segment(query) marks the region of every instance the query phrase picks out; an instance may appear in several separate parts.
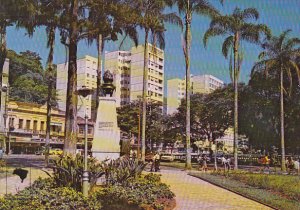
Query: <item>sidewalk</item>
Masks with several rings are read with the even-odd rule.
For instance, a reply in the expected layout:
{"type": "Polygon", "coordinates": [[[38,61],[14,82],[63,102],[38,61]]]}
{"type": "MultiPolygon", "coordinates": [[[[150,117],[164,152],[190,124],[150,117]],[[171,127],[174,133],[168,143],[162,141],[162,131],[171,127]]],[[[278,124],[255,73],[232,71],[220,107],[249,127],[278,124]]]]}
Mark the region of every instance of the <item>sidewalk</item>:
{"type": "Polygon", "coordinates": [[[162,181],[170,186],[171,190],[175,193],[176,205],[176,210],[203,210],[201,209],[210,210],[230,210],[234,209],[238,210],[242,209],[249,210],[255,210],[270,209],[270,208],[258,203],[231,192],[208,183],[200,179],[187,175],[187,172],[174,169],[169,170],[161,170],[162,177],[162,181]]]}
{"type": "Polygon", "coordinates": [[[22,184],[21,181],[20,177],[16,175],[10,176],[7,179],[7,183],[5,177],[0,179],[0,196],[2,196],[6,194],[6,187],[7,189],[7,193],[10,193],[15,194],[19,191],[24,189],[26,187],[30,186],[38,177],[47,178],[48,176],[45,172],[39,169],[33,168],[31,168],[31,172],[30,173],[30,168],[26,167],[22,168],[29,171],[28,172],[26,179],[25,179],[22,184]]]}

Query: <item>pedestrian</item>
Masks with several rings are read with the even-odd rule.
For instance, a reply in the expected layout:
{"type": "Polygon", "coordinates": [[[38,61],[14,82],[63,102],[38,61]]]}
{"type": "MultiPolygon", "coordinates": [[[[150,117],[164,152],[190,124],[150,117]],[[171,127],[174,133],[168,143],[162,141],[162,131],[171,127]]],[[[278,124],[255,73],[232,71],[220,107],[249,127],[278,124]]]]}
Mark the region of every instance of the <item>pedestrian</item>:
{"type": "Polygon", "coordinates": [[[199,154],[197,161],[198,163],[198,168],[199,172],[202,167],[202,163],[203,165],[202,161],[203,163],[202,158],[199,154]]]}
{"type": "Polygon", "coordinates": [[[268,155],[265,155],[264,160],[263,158],[264,170],[267,168],[270,173],[270,160],[268,155]]]}
{"type": "Polygon", "coordinates": [[[224,167],[224,172],[226,172],[227,166],[227,160],[223,155],[221,158],[221,162],[224,167]]]}
{"type": "Polygon", "coordinates": [[[300,175],[300,164],[299,157],[297,161],[296,159],[294,162],[294,167],[298,175],[300,175]]]}
{"type": "Polygon", "coordinates": [[[231,158],[229,157],[226,158],[226,164],[225,162],[226,166],[226,167],[228,171],[228,173],[231,168],[231,158]]]}
{"type": "Polygon", "coordinates": [[[0,148],[0,159],[4,158],[3,157],[3,150],[4,149],[0,148]]]}
{"type": "Polygon", "coordinates": [[[207,171],[208,170],[207,165],[207,157],[205,154],[202,158],[202,170],[207,171]]]}
{"type": "Polygon", "coordinates": [[[288,170],[288,174],[289,174],[293,171],[294,167],[294,161],[292,157],[288,157],[287,166],[288,170]]]}
{"type": "Polygon", "coordinates": [[[152,158],[151,170],[150,170],[152,173],[153,169],[156,173],[159,169],[159,161],[160,157],[157,151],[154,156],[152,158]]]}

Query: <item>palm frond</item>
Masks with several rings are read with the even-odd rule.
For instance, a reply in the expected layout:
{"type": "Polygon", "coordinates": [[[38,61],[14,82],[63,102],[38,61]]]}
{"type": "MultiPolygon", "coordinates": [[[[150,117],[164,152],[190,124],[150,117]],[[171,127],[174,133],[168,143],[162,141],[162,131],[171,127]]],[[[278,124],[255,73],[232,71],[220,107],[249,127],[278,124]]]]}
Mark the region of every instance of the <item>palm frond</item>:
{"type": "Polygon", "coordinates": [[[208,1],[204,0],[199,0],[195,2],[194,1],[194,6],[193,4],[191,9],[193,13],[194,12],[198,14],[205,15],[211,17],[215,17],[220,15],[220,12],[211,4],[208,1]]]}
{"type": "Polygon", "coordinates": [[[298,38],[292,38],[288,40],[286,40],[288,41],[284,44],[283,49],[287,50],[291,50],[295,48],[296,46],[300,46],[300,39],[298,38]]]}
{"type": "Polygon", "coordinates": [[[203,39],[203,43],[205,48],[206,48],[208,40],[209,40],[209,38],[216,36],[223,35],[227,32],[221,28],[209,28],[205,33],[203,39]]]}
{"type": "Polygon", "coordinates": [[[234,37],[232,36],[228,36],[230,37],[227,37],[223,43],[222,48],[222,52],[225,58],[227,59],[228,55],[228,52],[231,47],[232,49],[234,37]]]}
{"type": "Polygon", "coordinates": [[[259,18],[259,14],[257,10],[258,9],[252,8],[248,8],[244,10],[241,13],[242,19],[245,20],[249,19],[253,19],[257,20],[259,18]]]}
{"type": "Polygon", "coordinates": [[[162,17],[163,21],[168,23],[172,23],[171,24],[179,26],[182,31],[183,29],[183,23],[181,18],[175,13],[170,13],[168,14],[164,14],[162,17]]]}
{"type": "Polygon", "coordinates": [[[278,36],[277,47],[278,49],[282,49],[284,41],[287,37],[290,32],[291,34],[291,31],[293,30],[289,29],[280,34],[279,38],[278,36]]]}

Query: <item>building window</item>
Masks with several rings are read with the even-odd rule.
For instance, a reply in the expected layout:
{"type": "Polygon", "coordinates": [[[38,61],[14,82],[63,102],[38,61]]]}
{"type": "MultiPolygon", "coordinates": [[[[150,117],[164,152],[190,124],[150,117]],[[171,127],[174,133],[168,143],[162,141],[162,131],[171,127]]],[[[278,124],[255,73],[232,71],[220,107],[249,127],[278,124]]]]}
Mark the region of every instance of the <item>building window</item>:
{"type": "Polygon", "coordinates": [[[88,128],[88,134],[92,134],[92,128],[88,128]]]}
{"type": "Polygon", "coordinates": [[[84,133],[84,129],[83,128],[79,128],[79,133],[82,134],[84,133]]]}
{"type": "Polygon", "coordinates": [[[9,118],[9,127],[14,127],[14,118],[9,118]]]}
{"type": "Polygon", "coordinates": [[[44,126],[45,122],[43,121],[41,121],[40,128],[41,131],[44,131],[44,126]]]}
{"type": "Polygon", "coordinates": [[[29,130],[30,130],[30,123],[31,121],[30,120],[26,120],[26,129],[29,130]]]}
{"type": "Polygon", "coordinates": [[[33,130],[36,131],[37,129],[37,123],[39,123],[35,120],[34,119],[33,126],[33,130]]]}
{"type": "Polygon", "coordinates": [[[23,129],[23,119],[19,119],[19,126],[18,124],[19,128],[19,129],[23,129]]]}

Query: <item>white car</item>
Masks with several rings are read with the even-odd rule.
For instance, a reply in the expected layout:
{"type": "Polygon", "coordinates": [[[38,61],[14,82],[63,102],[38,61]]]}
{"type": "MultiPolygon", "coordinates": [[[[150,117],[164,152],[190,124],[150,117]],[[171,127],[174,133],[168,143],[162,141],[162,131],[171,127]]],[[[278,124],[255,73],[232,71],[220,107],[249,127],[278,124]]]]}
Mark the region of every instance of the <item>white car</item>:
{"type": "Polygon", "coordinates": [[[170,162],[174,161],[175,157],[174,155],[170,154],[162,154],[160,157],[161,161],[170,161],[170,162]]]}

